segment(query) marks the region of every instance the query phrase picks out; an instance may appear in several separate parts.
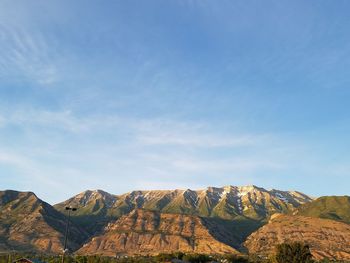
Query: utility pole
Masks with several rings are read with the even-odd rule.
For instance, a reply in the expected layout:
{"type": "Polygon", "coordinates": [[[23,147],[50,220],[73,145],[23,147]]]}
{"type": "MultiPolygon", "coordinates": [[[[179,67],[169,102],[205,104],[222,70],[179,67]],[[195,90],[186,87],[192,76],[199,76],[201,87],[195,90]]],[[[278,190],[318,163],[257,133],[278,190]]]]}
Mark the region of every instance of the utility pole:
{"type": "Polygon", "coordinates": [[[66,224],[65,234],[64,245],[62,257],[62,263],[64,263],[65,255],[68,250],[67,247],[67,243],[69,231],[69,223],[70,215],[71,211],[76,211],[77,209],[78,208],[70,207],[65,207],[65,210],[69,211],[68,212],[68,214],[66,224]]]}

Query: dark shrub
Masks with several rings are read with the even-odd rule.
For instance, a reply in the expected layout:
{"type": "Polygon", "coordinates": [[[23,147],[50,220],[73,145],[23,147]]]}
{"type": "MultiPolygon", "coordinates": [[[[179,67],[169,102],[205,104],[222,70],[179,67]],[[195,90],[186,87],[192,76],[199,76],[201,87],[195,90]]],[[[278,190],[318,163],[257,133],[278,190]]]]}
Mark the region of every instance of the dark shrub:
{"type": "Polygon", "coordinates": [[[277,245],[275,259],[277,263],[308,263],[313,262],[312,257],[309,246],[303,243],[299,242],[294,242],[292,243],[285,243],[277,245]]]}

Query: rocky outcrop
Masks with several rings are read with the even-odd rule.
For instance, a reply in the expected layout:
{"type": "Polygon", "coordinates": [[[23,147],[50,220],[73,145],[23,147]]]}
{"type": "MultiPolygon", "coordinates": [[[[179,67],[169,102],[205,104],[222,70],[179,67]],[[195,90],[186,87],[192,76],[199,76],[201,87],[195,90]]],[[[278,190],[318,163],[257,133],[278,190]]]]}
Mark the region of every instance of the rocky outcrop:
{"type": "MultiPolygon", "coordinates": [[[[35,193],[27,192],[7,191],[0,191],[0,249],[3,251],[25,251],[51,253],[57,254],[63,251],[64,233],[66,222],[66,217],[62,214],[56,211],[53,207],[36,197],[35,193]]],[[[71,251],[78,249],[88,236],[84,231],[73,225],[70,227],[70,237],[68,247],[71,251]]]]}
{"type": "Polygon", "coordinates": [[[275,246],[280,243],[298,241],[304,242],[310,246],[313,256],[317,259],[325,258],[343,260],[350,260],[350,225],[332,220],[299,216],[278,215],[274,217],[270,222],[249,236],[245,244],[250,253],[266,255],[274,252],[275,246]]]}
{"type": "Polygon", "coordinates": [[[104,233],[93,238],[78,251],[79,254],[100,254],[110,256],[114,256],[120,254],[148,254],[169,253],[178,251],[210,254],[239,253],[237,250],[227,244],[218,241],[210,232],[201,218],[196,216],[162,213],[138,209],[110,224],[106,227],[104,233]]]}

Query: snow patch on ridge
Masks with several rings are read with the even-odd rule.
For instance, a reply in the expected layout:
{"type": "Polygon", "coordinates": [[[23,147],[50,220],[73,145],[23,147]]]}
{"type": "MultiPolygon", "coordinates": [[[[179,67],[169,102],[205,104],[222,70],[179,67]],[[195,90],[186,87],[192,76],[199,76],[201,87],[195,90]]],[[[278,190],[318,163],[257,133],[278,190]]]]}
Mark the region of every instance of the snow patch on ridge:
{"type": "Polygon", "coordinates": [[[278,199],[287,203],[289,203],[288,198],[287,198],[280,193],[275,193],[275,197],[279,198],[278,199]]]}

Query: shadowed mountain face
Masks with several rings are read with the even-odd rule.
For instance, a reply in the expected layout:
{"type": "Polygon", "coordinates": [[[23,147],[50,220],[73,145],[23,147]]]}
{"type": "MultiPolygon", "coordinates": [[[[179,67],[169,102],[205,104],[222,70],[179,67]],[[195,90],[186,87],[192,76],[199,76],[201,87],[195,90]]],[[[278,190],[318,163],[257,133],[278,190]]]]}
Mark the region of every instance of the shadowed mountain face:
{"type": "Polygon", "coordinates": [[[107,226],[102,234],[93,238],[78,251],[79,254],[99,254],[113,256],[120,254],[148,254],[169,253],[179,251],[211,254],[216,253],[223,253],[238,254],[239,252],[231,246],[238,245],[238,241],[231,237],[229,233],[224,233],[225,229],[220,229],[220,225],[215,225],[216,229],[212,229],[213,232],[219,232],[224,236],[228,237],[227,242],[232,244],[226,244],[217,240],[211,233],[210,227],[214,227],[210,223],[203,221],[200,217],[186,215],[162,213],[137,209],[115,221],[107,226]]]}
{"type": "Polygon", "coordinates": [[[303,204],[312,200],[310,197],[298,192],[292,192],[273,190],[269,191],[255,186],[238,187],[232,186],[229,186],[220,188],[210,187],[204,190],[192,191],[194,190],[154,191],[135,191],[121,195],[112,195],[100,190],[94,191],[87,191],[79,194],[62,203],[55,205],[56,210],[63,211],[65,206],[72,205],[80,208],[75,214],[73,220],[85,227],[86,230],[91,233],[101,231],[107,223],[120,217],[130,212],[135,209],[143,209],[168,213],[193,215],[197,215],[202,217],[219,218],[225,220],[248,220],[254,222],[261,222],[267,219],[271,215],[275,213],[283,213],[288,212],[303,204]]]}
{"type": "Polygon", "coordinates": [[[276,244],[287,242],[302,241],[310,245],[311,252],[316,259],[320,259],[325,258],[343,260],[350,260],[350,225],[332,220],[299,216],[281,215],[277,215],[269,223],[250,235],[244,245],[248,248],[250,253],[255,253],[263,255],[266,255],[274,252],[276,244]]]}
{"type": "MultiPolygon", "coordinates": [[[[30,192],[8,191],[0,191],[0,249],[3,251],[17,250],[22,251],[33,251],[51,253],[61,253],[63,248],[63,234],[65,229],[66,217],[48,204],[37,198],[35,194],[30,192]]],[[[70,237],[68,246],[71,250],[75,250],[83,243],[87,236],[83,230],[73,225],[70,229],[70,237]]]]}
{"type": "MultiPolygon", "coordinates": [[[[85,229],[90,235],[92,235],[102,230],[105,225],[112,220],[130,211],[121,212],[111,209],[117,200],[117,196],[108,193],[101,190],[92,191],[88,190],[71,198],[64,202],[54,205],[55,209],[61,212],[64,212],[66,206],[76,207],[79,209],[72,214],[72,221],[75,222],[85,229]]],[[[122,206],[119,210],[123,211],[122,206]]]]}
{"type": "Polygon", "coordinates": [[[303,205],[298,208],[294,214],[307,216],[312,217],[322,218],[335,220],[347,223],[350,223],[350,196],[325,196],[317,199],[309,203],[303,205]]]}

